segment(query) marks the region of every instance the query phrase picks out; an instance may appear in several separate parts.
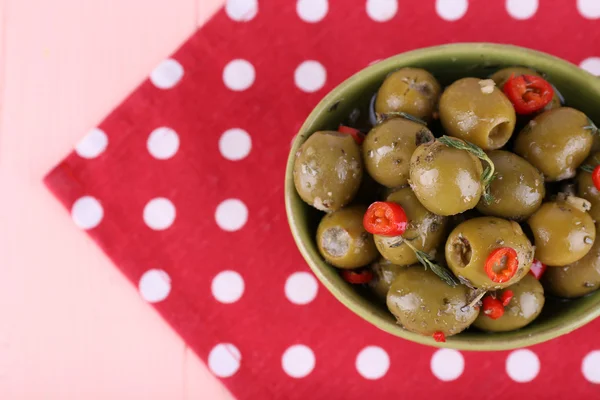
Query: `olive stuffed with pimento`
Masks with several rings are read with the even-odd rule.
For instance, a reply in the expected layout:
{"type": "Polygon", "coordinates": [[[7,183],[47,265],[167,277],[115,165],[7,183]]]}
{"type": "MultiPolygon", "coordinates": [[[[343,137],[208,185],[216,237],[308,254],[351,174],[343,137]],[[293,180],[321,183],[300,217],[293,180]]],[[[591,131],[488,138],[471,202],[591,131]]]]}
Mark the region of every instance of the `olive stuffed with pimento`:
{"type": "Polygon", "coordinates": [[[317,131],[298,148],[294,165],[294,182],[301,199],[325,213],[316,232],[317,247],[326,262],[340,270],[341,278],[352,285],[366,285],[405,330],[429,336],[439,343],[469,328],[498,333],[523,328],[536,319],[544,307],[546,293],[565,298],[584,296],[600,288],[600,247],[596,224],[600,215],[600,153],[592,153],[594,136],[599,133],[595,124],[581,111],[565,106],[559,92],[542,74],[529,68],[515,66],[498,70],[488,78],[462,77],[444,88],[430,72],[419,68],[403,68],[388,75],[371,102],[371,114],[377,117],[369,131],[341,124],[337,131],[317,131]],[[559,194],[557,186],[544,183],[569,180],[570,190],[559,194]],[[366,205],[363,200],[371,195],[381,193],[379,200],[366,205]],[[361,185],[366,178],[372,185],[361,185]]]}

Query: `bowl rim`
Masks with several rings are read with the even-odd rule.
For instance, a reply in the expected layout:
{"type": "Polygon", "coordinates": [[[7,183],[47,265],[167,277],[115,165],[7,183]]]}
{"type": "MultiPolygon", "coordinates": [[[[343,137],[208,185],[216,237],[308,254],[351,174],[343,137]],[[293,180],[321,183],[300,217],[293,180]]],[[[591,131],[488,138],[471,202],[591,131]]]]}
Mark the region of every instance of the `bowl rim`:
{"type": "Polygon", "coordinates": [[[292,206],[291,197],[296,194],[292,173],[296,150],[305,139],[302,134],[307,133],[310,127],[325,113],[334,99],[338,99],[347,90],[360,82],[366,70],[375,74],[393,70],[398,63],[405,64],[418,61],[425,56],[441,56],[454,57],[458,54],[473,53],[501,53],[530,58],[533,63],[552,64],[552,70],[571,75],[585,83],[596,93],[600,102],[600,79],[566,60],[539,51],[512,45],[485,43],[458,43],[423,48],[401,53],[373,64],[357,72],[330,91],[313,109],[302,125],[293,141],[286,165],[284,194],[287,219],[295,242],[301,254],[315,275],[333,296],[347,308],[372,325],[395,336],[414,342],[440,348],[449,348],[463,350],[482,350],[491,351],[506,350],[530,346],[550,340],[568,333],[590,322],[600,315],[600,304],[591,304],[578,312],[575,316],[566,320],[564,324],[558,327],[550,327],[526,336],[518,336],[494,340],[492,333],[488,340],[460,339],[460,336],[451,337],[444,343],[435,342],[432,338],[412,333],[378,316],[349,297],[339,288],[337,283],[328,278],[321,269],[318,262],[311,255],[306,245],[301,239],[297,218],[292,206]]]}

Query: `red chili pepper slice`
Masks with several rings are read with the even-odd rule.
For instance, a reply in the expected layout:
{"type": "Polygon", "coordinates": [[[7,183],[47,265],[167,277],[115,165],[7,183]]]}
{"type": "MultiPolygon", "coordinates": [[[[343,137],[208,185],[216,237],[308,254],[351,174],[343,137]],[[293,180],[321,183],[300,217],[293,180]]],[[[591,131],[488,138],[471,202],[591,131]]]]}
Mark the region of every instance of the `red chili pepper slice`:
{"type": "Polygon", "coordinates": [[[544,273],[547,268],[547,266],[536,259],[534,259],[530,268],[529,274],[530,272],[535,278],[539,280],[544,273]]]}
{"type": "Polygon", "coordinates": [[[343,270],[341,273],[343,279],[352,284],[364,284],[370,282],[373,277],[372,271],[365,269],[360,271],[347,270],[343,270]]]}
{"type": "Polygon", "coordinates": [[[446,338],[444,333],[440,331],[436,331],[432,336],[436,342],[446,342],[446,338]]]}
{"type": "Polygon", "coordinates": [[[501,317],[504,313],[504,309],[503,305],[501,301],[493,297],[488,295],[483,298],[483,313],[490,318],[495,320],[501,317]]]}
{"type": "Polygon", "coordinates": [[[593,183],[596,189],[600,191],[600,165],[599,165],[595,167],[592,173],[592,177],[593,183]]]}
{"type": "Polygon", "coordinates": [[[511,290],[505,290],[502,294],[500,299],[502,303],[502,305],[506,307],[510,302],[514,296],[514,292],[511,290]]]}
{"type": "Polygon", "coordinates": [[[527,75],[516,76],[512,75],[504,85],[503,90],[513,105],[517,114],[525,115],[533,113],[540,110],[550,103],[554,95],[554,90],[551,84],[542,78],[537,76],[527,75]]]}
{"type": "Polygon", "coordinates": [[[485,261],[485,271],[489,278],[494,282],[501,283],[506,282],[514,276],[518,267],[518,262],[517,253],[513,248],[507,247],[503,247],[492,250],[485,261]],[[499,272],[495,272],[498,266],[503,267],[499,272]]]}
{"type": "Polygon", "coordinates": [[[370,205],[365,214],[363,220],[363,227],[370,233],[385,236],[398,236],[404,233],[408,224],[407,219],[404,209],[398,204],[391,202],[375,202],[370,205]]]}
{"type": "Polygon", "coordinates": [[[351,135],[358,144],[360,145],[363,143],[365,135],[357,129],[349,127],[344,125],[340,125],[338,129],[338,132],[351,135]]]}

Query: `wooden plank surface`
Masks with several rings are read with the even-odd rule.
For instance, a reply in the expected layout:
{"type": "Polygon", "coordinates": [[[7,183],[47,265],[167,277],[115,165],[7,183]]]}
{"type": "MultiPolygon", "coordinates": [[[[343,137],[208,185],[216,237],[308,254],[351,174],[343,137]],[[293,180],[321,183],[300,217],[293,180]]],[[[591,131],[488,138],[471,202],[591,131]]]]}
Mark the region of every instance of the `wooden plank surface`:
{"type": "Polygon", "coordinates": [[[164,57],[172,51],[219,7],[223,0],[52,0],[4,0],[0,5],[0,185],[0,313],[0,399],[231,399],[230,395],[179,338],[138,295],[137,291],[86,236],[76,229],[65,212],[41,184],[42,176],[68,152],[79,138],[105,116],[164,57]]]}

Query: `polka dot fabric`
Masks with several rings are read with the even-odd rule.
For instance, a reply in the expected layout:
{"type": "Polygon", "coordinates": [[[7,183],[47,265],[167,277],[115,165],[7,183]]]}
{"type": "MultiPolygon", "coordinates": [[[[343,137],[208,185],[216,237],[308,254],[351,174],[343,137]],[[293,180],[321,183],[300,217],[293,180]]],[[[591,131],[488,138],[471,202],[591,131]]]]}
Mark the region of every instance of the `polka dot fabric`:
{"type": "Polygon", "coordinates": [[[600,75],[600,8],[595,0],[433,0],[427,1],[381,0],[311,0],[285,1],[230,0],[219,14],[149,74],[149,78],[76,146],[74,151],[48,175],[45,182],[70,212],[76,226],[91,236],[139,290],[141,298],[153,305],[239,399],[286,399],[445,398],[515,399],[524,397],[589,399],[600,397],[600,345],[596,339],[600,321],[545,344],[512,352],[478,353],[436,349],[417,345],[379,331],[344,308],[315,280],[297,250],[288,229],[283,202],[283,173],[292,138],[317,101],[338,83],[372,62],[411,49],[450,42],[485,41],[516,44],[556,54],[600,75]]]}

